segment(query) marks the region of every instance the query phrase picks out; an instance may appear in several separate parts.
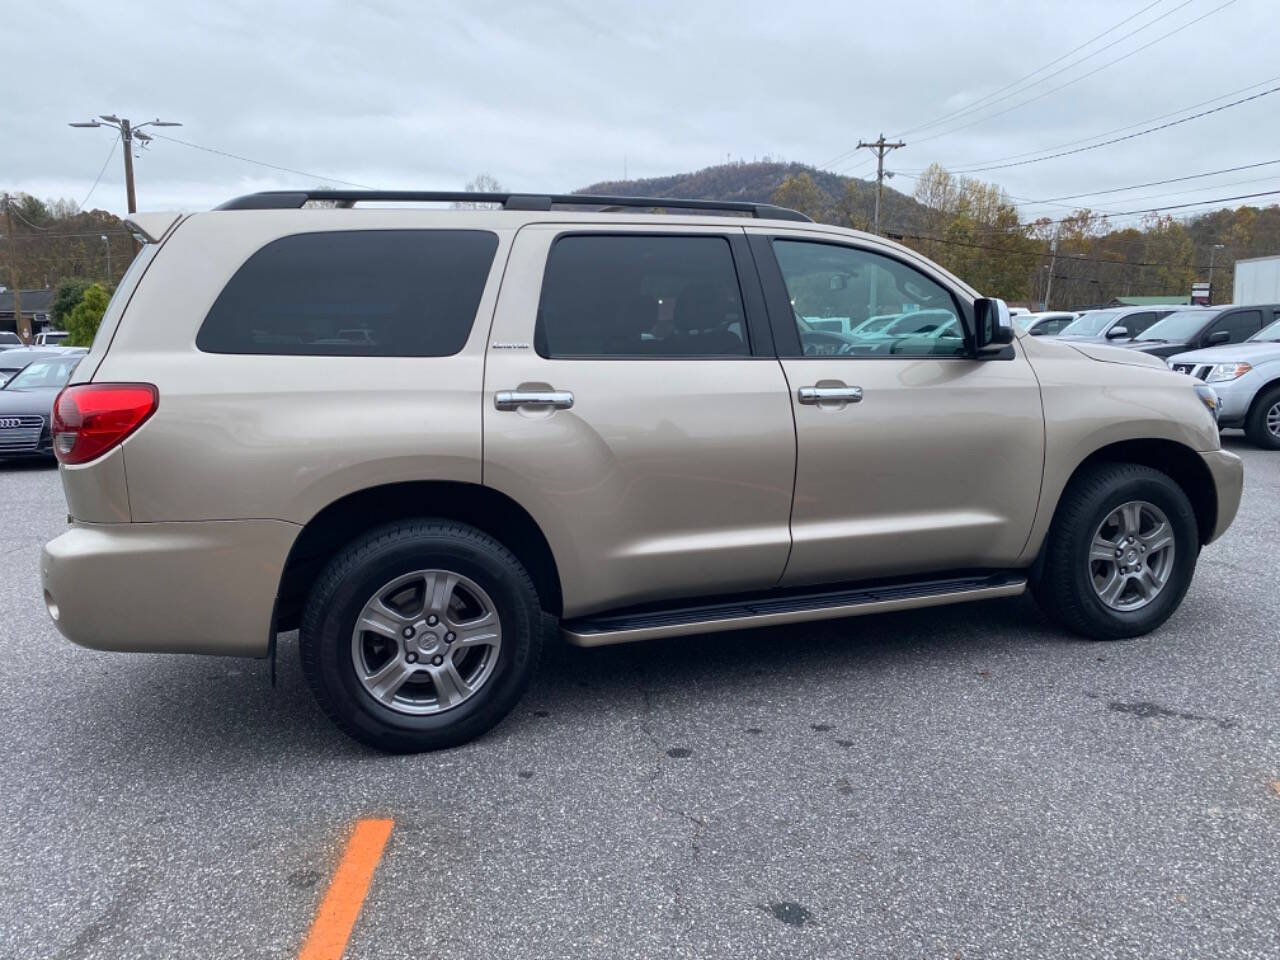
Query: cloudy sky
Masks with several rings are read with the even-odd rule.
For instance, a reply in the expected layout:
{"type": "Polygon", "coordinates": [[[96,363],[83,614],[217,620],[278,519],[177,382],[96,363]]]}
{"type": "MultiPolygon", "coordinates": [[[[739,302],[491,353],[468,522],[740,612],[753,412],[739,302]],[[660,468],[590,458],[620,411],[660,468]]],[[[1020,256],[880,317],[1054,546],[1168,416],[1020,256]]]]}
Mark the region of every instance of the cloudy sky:
{"type": "MultiPolygon", "coordinates": [[[[936,160],[955,170],[1014,160],[1120,136],[1280,85],[1275,0],[1083,0],[1051,3],[936,0],[825,0],[457,2],[374,0],[328,3],[0,0],[9,54],[0,106],[0,187],[82,202],[103,169],[87,205],[124,212],[122,161],[110,130],[65,126],[101,113],[181,121],[182,128],[156,131],[208,149],[157,139],[135,162],[141,209],[199,209],[251,190],[341,182],[384,188],[450,189],[485,171],[510,188],[563,192],[606,179],[683,172],[726,160],[774,156],[865,177],[874,166],[857,140],[902,134],[909,146],[891,155],[892,185],[910,191],[909,175],[936,160]]],[[[1057,159],[977,173],[1023,199],[1042,200],[1280,159],[1279,92],[1164,131],[1057,159]]],[[[1196,180],[1062,202],[1118,211],[1280,189],[1280,163],[1196,180]]],[[[1065,207],[1025,204],[1024,214],[1062,213],[1065,207]]]]}

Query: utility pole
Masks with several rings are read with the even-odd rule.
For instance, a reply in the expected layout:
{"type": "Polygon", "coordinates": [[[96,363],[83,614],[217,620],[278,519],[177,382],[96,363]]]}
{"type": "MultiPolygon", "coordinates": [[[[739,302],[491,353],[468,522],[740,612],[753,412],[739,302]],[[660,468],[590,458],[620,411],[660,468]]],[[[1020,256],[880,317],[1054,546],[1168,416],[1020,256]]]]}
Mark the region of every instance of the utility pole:
{"type": "Polygon", "coordinates": [[[107,284],[110,288],[112,277],[111,250],[110,239],[105,233],[100,238],[104,243],[106,255],[107,284]]]}
{"type": "Polygon", "coordinates": [[[1213,290],[1212,285],[1214,266],[1215,255],[1217,250],[1224,249],[1224,244],[1219,243],[1211,244],[1211,254],[1208,275],[1209,301],[1212,305],[1213,295],[1213,290]]]}
{"type": "Polygon", "coordinates": [[[907,144],[901,141],[887,142],[882,132],[876,142],[859,142],[856,149],[869,148],[874,152],[877,158],[876,192],[874,209],[873,230],[876,234],[880,234],[880,213],[882,198],[883,182],[886,175],[884,169],[884,155],[891,150],[903,147],[907,144]]]}
{"type": "Polygon", "coordinates": [[[1048,274],[1044,302],[1042,308],[1045,312],[1049,310],[1049,303],[1053,280],[1054,275],[1053,272],[1056,262],[1056,255],[1059,241],[1060,229],[1056,231],[1051,243],[1051,258],[1048,270],[1048,274]]]}
{"type": "Polygon", "coordinates": [[[24,343],[30,344],[31,339],[30,321],[23,316],[21,305],[20,284],[17,263],[17,242],[12,211],[12,198],[7,192],[3,197],[6,220],[9,255],[9,281],[13,288],[15,331],[24,343]]]}
{"type": "Polygon", "coordinates": [[[157,119],[133,126],[130,120],[112,115],[100,115],[100,117],[86,122],[71,122],[69,126],[80,128],[93,128],[107,126],[117,130],[123,142],[124,154],[124,164],[128,213],[136,213],[136,197],[133,167],[133,144],[135,140],[145,145],[153,140],[151,136],[140,131],[146,126],[169,127],[179,127],[182,123],[164,121],[157,119]]]}

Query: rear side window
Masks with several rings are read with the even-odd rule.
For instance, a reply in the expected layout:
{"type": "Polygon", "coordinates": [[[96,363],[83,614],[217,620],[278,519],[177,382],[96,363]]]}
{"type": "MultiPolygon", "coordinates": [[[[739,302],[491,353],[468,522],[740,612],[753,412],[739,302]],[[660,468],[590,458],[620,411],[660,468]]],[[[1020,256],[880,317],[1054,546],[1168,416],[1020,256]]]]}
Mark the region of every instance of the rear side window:
{"type": "Polygon", "coordinates": [[[390,230],[307,233],[281,238],[259,249],[239,268],[218,297],[196,336],[197,348],[212,353],[292,355],[407,356],[445,356],[459,352],[469,336],[497,247],[497,236],[491,232],[464,230],[390,230]]]}
{"type": "Polygon", "coordinates": [[[750,353],[741,294],[729,242],[722,236],[636,235],[573,235],[560,237],[551,249],[546,268],[535,334],[536,349],[543,357],[645,357],[742,356],[750,353]]]}
{"type": "Polygon", "coordinates": [[[1125,327],[1130,338],[1135,337],[1153,325],[1160,316],[1154,312],[1145,312],[1131,315],[1122,319],[1119,325],[1125,327]]]}

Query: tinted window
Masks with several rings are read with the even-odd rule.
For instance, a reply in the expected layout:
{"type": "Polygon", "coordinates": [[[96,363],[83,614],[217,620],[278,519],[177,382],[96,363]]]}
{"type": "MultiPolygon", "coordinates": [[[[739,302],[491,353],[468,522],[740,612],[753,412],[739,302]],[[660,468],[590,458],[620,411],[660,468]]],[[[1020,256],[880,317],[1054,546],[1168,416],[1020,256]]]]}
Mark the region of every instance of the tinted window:
{"type": "Polygon", "coordinates": [[[546,268],[535,335],[538,352],[546,357],[642,357],[741,356],[749,353],[740,288],[728,240],[719,236],[587,235],[560,237],[552,247],[546,268]]]}
{"type": "Polygon", "coordinates": [[[1226,330],[1230,336],[1226,342],[1237,343],[1244,341],[1260,330],[1262,321],[1261,311],[1257,310],[1231,312],[1223,316],[1210,328],[1210,334],[1226,330]]]}
{"type": "Polygon", "coordinates": [[[22,346],[22,340],[16,333],[4,331],[0,331],[0,344],[18,346],[22,346]]]}
{"type": "Polygon", "coordinates": [[[801,241],[777,240],[772,244],[788,291],[804,356],[881,356],[964,355],[966,351],[963,329],[954,300],[946,289],[910,266],[875,253],[850,247],[801,241]]]}
{"type": "Polygon", "coordinates": [[[197,336],[197,347],[207,352],[249,354],[398,356],[444,356],[458,352],[469,336],[497,245],[497,236],[489,232],[457,230],[359,231],[300,234],[275,240],[258,251],[241,266],[216,300],[197,336]]]}
{"type": "Polygon", "coordinates": [[[1059,334],[1073,321],[1071,317],[1048,319],[1036,325],[1032,331],[1034,335],[1041,336],[1053,336],[1059,334]]]}
{"type": "Polygon", "coordinates": [[[1141,312],[1124,317],[1117,325],[1122,326],[1126,329],[1130,338],[1135,337],[1155,323],[1159,315],[1153,312],[1141,312]]]}

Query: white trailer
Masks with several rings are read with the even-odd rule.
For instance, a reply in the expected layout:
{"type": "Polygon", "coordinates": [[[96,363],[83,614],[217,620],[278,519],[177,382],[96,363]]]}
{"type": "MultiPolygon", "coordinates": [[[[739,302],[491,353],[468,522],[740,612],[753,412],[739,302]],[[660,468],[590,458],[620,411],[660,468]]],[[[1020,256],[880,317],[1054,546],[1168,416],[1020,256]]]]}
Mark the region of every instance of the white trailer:
{"type": "Polygon", "coordinates": [[[1235,266],[1233,300],[1233,304],[1263,304],[1280,302],[1280,255],[1269,256],[1236,261],[1235,266]]]}

